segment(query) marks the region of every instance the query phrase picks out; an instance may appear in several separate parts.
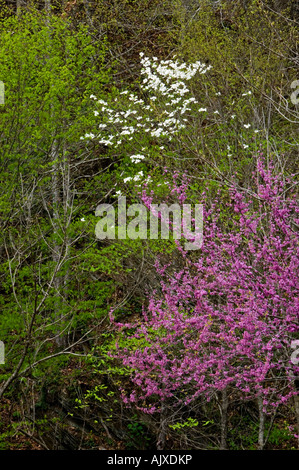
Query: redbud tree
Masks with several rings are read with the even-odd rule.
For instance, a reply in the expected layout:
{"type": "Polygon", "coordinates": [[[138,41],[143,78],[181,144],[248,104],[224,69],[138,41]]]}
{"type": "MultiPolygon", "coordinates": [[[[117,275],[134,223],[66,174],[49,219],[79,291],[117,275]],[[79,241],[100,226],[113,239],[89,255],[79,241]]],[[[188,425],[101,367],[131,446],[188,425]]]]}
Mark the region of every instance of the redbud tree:
{"type": "MultiPolygon", "coordinates": [[[[144,411],[152,413],[159,410],[162,403],[170,400],[173,406],[192,403],[200,396],[210,400],[214,393],[228,388],[236,390],[242,398],[262,398],[265,411],[284,403],[297,394],[294,381],[299,368],[291,362],[291,343],[298,335],[298,314],[299,310],[298,293],[298,204],[291,192],[291,183],[276,175],[271,165],[266,166],[262,158],[257,158],[256,171],[252,179],[256,191],[249,197],[248,192],[233,187],[229,189],[228,212],[221,214],[224,206],[220,193],[212,204],[208,204],[208,193],[199,198],[204,205],[204,227],[203,246],[191,258],[178,242],[178,247],[186,261],[186,267],[170,276],[165,266],[156,265],[158,273],[163,277],[161,292],[150,297],[148,305],[144,310],[142,321],[136,324],[117,322],[112,314],[113,321],[127,339],[126,346],[119,346],[116,356],[130,371],[135,390],[126,394],[123,389],[123,398],[125,402],[134,404],[144,411]],[[227,221],[227,213],[232,214],[227,221]]],[[[143,202],[150,207],[153,198],[144,191],[143,202]]],[[[174,179],[173,191],[182,196],[181,188],[174,179]]]]}

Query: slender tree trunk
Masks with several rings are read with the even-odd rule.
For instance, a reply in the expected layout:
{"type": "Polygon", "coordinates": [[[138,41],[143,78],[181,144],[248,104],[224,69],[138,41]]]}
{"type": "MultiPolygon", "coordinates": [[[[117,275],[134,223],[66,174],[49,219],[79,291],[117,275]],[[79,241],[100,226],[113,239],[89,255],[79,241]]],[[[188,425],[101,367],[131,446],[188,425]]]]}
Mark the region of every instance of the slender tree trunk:
{"type": "Polygon", "coordinates": [[[258,446],[259,450],[263,450],[264,446],[264,441],[265,421],[265,415],[263,409],[263,400],[261,396],[260,395],[257,399],[258,404],[259,416],[259,423],[258,442],[258,446]]]}
{"type": "Polygon", "coordinates": [[[52,175],[51,188],[53,212],[52,218],[53,232],[55,240],[54,242],[52,256],[54,266],[53,269],[57,269],[53,285],[55,291],[54,296],[55,296],[54,309],[54,317],[58,323],[56,343],[59,347],[63,346],[63,339],[60,335],[61,324],[59,320],[62,320],[61,309],[60,293],[63,287],[62,283],[62,279],[59,275],[59,270],[58,266],[61,260],[63,247],[61,243],[59,243],[60,219],[59,207],[61,203],[60,198],[59,164],[59,150],[57,141],[54,139],[52,146],[51,154],[50,158],[53,164],[52,171],[52,175]]]}
{"type": "Polygon", "coordinates": [[[83,0],[85,12],[86,18],[87,18],[89,23],[90,23],[91,26],[93,23],[92,15],[90,9],[89,0],[83,0]]]}
{"type": "Polygon", "coordinates": [[[55,140],[52,149],[51,160],[53,165],[52,172],[52,188],[51,186],[53,208],[52,223],[55,240],[53,246],[53,252],[52,257],[54,264],[54,269],[58,269],[53,284],[55,292],[56,300],[54,304],[54,317],[58,324],[56,343],[58,347],[66,347],[66,335],[62,333],[64,326],[64,319],[66,312],[62,311],[68,296],[69,272],[68,260],[71,240],[68,235],[68,229],[70,225],[72,216],[72,205],[73,201],[71,187],[70,163],[65,157],[65,151],[64,149],[61,156],[57,142],[55,140]],[[60,272],[63,267],[64,273],[60,272]],[[63,259],[63,266],[60,265],[63,259]]]}
{"type": "MultiPolygon", "coordinates": [[[[293,397],[294,401],[295,414],[296,418],[296,429],[298,437],[297,445],[299,450],[299,396],[297,395],[293,397]]],[[[289,375],[292,380],[293,380],[294,388],[297,392],[298,394],[299,392],[299,378],[294,371],[289,371],[289,375]]]]}
{"type": "Polygon", "coordinates": [[[160,422],[160,426],[157,443],[157,450],[164,450],[165,448],[166,443],[167,423],[165,408],[165,404],[163,403],[161,407],[160,422]]]}
{"type": "Polygon", "coordinates": [[[22,0],[17,0],[16,5],[16,15],[19,16],[21,12],[21,6],[22,0]]]}
{"type": "Polygon", "coordinates": [[[47,14],[50,14],[51,10],[51,0],[45,0],[45,10],[47,14]]]}
{"type": "MultiPolygon", "coordinates": [[[[70,188],[69,175],[69,171],[65,171],[65,165],[63,160],[64,154],[61,155],[61,145],[55,137],[55,132],[54,130],[52,146],[50,153],[50,160],[52,164],[51,190],[53,211],[52,216],[52,221],[54,240],[52,251],[53,268],[56,272],[53,283],[55,300],[54,301],[54,318],[57,323],[55,343],[60,348],[66,347],[66,337],[63,333],[63,319],[64,315],[62,309],[63,302],[61,301],[67,281],[60,274],[60,266],[62,258],[65,258],[69,248],[66,238],[67,222],[70,188]],[[64,224],[65,231],[60,229],[62,223],[64,224]],[[65,183],[65,177],[68,183],[66,190],[65,183]],[[62,214],[60,209],[63,209],[64,214],[62,214]],[[64,215],[64,220],[61,219],[64,215]]],[[[51,0],[45,0],[45,9],[49,20],[51,12],[51,0]]],[[[55,117],[51,106],[51,112],[54,121],[55,117]]]]}
{"type": "Polygon", "coordinates": [[[298,396],[294,396],[295,413],[296,415],[297,430],[298,440],[298,450],[299,448],[299,396],[297,395],[298,396]]]}
{"type": "Polygon", "coordinates": [[[221,435],[220,450],[227,450],[227,433],[228,413],[228,402],[227,389],[222,390],[221,407],[220,406],[221,413],[221,435]]]}
{"type": "MultiPolygon", "coordinates": [[[[66,158],[66,153],[64,148],[62,158],[63,156],[62,168],[63,178],[62,182],[63,198],[63,207],[64,215],[63,213],[64,237],[64,241],[65,245],[64,254],[65,259],[68,260],[70,251],[71,240],[68,234],[68,230],[71,223],[72,216],[73,202],[73,195],[71,189],[71,181],[70,162],[68,158],[66,158]]],[[[62,279],[63,295],[65,302],[68,298],[70,274],[69,262],[67,260],[67,264],[65,267],[65,272],[62,279]]],[[[63,340],[63,345],[66,346],[66,336],[63,340]]]]}

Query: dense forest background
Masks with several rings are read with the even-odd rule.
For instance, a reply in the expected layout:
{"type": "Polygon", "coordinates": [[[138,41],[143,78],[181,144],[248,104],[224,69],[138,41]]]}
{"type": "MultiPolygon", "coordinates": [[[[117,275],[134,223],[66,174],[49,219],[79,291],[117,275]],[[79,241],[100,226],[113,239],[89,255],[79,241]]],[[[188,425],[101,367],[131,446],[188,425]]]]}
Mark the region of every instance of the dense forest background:
{"type": "Polygon", "coordinates": [[[299,1],[275,0],[88,0],[58,1],[0,0],[0,80],[5,86],[5,103],[0,105],[0,339],[5,347],[5,361],[0,366],[0,449],[68,450],[101,449],[232,449],[299,449],[298,367],[291,362],[292,342],[298,340],[298,207],[297,203],[299,95],[299,1]],[[105,202],[117,208],[118,194],[126,195],[128,205],[146,201],[204,203],[204,248],[185,252],[174,239],[96,239],[97,207],[105,202]]]}

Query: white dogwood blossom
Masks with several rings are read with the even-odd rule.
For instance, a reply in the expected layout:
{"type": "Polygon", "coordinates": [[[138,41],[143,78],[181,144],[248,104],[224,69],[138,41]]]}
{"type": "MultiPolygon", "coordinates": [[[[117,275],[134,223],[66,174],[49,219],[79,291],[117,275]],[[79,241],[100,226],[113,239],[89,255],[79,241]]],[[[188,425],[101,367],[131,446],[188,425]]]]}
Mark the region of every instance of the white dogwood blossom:
{"type": "MultiPolygon", "coordinates": [[[[176,59],[159,60],[155,57],[149,58],[144,53],[140,53],[141,70],[139,89],[129,90],[123,90],[107,102],[103,99],[99,99],[94,95],[90,95],[90,99],[94,100],[95,109],[93,114],[98,118],[97,134],[87,133],[79,139],[89,141],[94,140],[113,149],[112,155],[123,171],[120,177],[129,188],[142,186],[152,181],[151,177],[147,175],[147,164],[152,161],[164,165],[167,158],[172,156],[173,150],[176,145],[170,145],[171,141],[177,143],[189,136],[188,132],[191,125],[191,138],[197,125],[208,115],[207,125],[232,126],[236,131],[243,128],[240,134],[237,148],[234,144],[225,146],[227,139],[219,140],[219,146],[224,145],[225,155],[229,158],[236,154],[239,146],[245,150],[250,148],[244,137],[252,132],[243,130],[253,127],[248,123],[238,123],[238,114],[230,114],[235,110],[227,111],[224,107],[214,106],[214,110],[201,107],[199,102],[193,95],[192,89],[197,85],[192,80],[196,74],[203,75],[212,68],[198,61],[189,65],[176,59]]],[[[242,94],[243,98],[252,95],[252,91],[247,91],[242,94]]],[[[168,182],[162,181],[157,186],[167,186],[168,182]]],[[[214,96],[221,97],[221,91],[214,92],[214,96]]],[[[121,196],[121,190],[117,190],[114,196],[121,196]]],[[[255,133],[261,132],[255,129],[255,133]]]]}
{"type": "MultiPolygon", "coordinates": [[[[141,74],[140,93],[124,90],[119,93],[119,98],[114,98],[112,105],[101,99],[97,99],[95,95],[90,95],[91,99],[95,100],[97,107],[93,114],[101,120],[98,126],[98,135],[86,134],[82,139],[98,138],[98,143],[117,148],[133,140],[138,144],[139,136],[146,135],[159,140],[171,142],[174,135],[184,130],[188,121],[189,114],[193,112],[195,116],[198,103],[187,84],[196,74],[203,74],[212,68],[199,61],[187,64],[176,59],[159,61],[156,57],[150,58],[140,52],[141,74]]],[[[133,176],[124,178],[124,182],[137,181],[145,178],[142,171],[133,176]]],[[[140,153],[136,153],[130,157],[131,162],[137,164],[146,158],[140,153]]],[[[206,108],[200,108],[199,111],[206,111],[206,108]]],[[[160,148],[164,148],[164,144],[160,148]]]]}
{"type": "Polygon", "coordinates": [[[138,154],[136,155],[132,155],[130,158],[133,163],[137,163],[136,164],[141,162],[145,157],[144,155],[138,154]]]}
{"type": "Polygon", "coordinates": [[[132,177],[127,177],[126,178],[125,177],[123,181],[125,182],[123,183],[126,183],[132,180],[132,177]]]}
{"type": "Polygon", "coordinates": [[[135,181],[139,181],[143,176],[143,171],[141,171],[133,177],[134,182],[135,181]]]}

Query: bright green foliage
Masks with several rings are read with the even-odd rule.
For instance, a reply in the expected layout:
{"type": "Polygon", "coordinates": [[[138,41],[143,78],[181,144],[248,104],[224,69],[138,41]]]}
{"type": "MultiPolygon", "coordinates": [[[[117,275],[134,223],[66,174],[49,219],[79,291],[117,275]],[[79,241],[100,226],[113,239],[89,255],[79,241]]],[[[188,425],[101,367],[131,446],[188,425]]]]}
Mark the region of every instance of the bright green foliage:
{"type": "Polygon", "coordinates": [[[109,71],[105,64],[106,43],[93,44],[86,27],[81,24],[75,31],[67,20],[32,11],[19,18],[12,17],[0,22],[0,79],[5,83],[5,105],[0,108],[0,141],[1,183],[0,206],[1,221],[0,244],[3,248],[0,261],[1,293],[0,332],[7,349],[6,366],[11,372],[23,354],[25,344],[30,346],[23,360],[24,366],[41,359],[51,351],[49,339],[62,331],[69,334],[72,323],[75,327],[79,315],[81,332],[88,319],[101,316],[107,311],[107,301],[113,289],[108,279],[91,282],[86,273],[92,272],[92,251],[96,241],[92,233],[80,219],[87,203],[89,210],[96,197],[101,197],[106,188],[100,187],[101,181],[98,177],[92,185],[93,170],[86,161],[93,158],[91,151],[80,141],[80,137],[93,122],[89,98],[91,89],[101,96],[109,82],[109,71]],[[82,257],[89,253],[91,257],[84,260],[84,269],[81,270],[79,252],[82,257]],[[87,176],[80,176],[77,168],[86,170],[87,176]]]}

